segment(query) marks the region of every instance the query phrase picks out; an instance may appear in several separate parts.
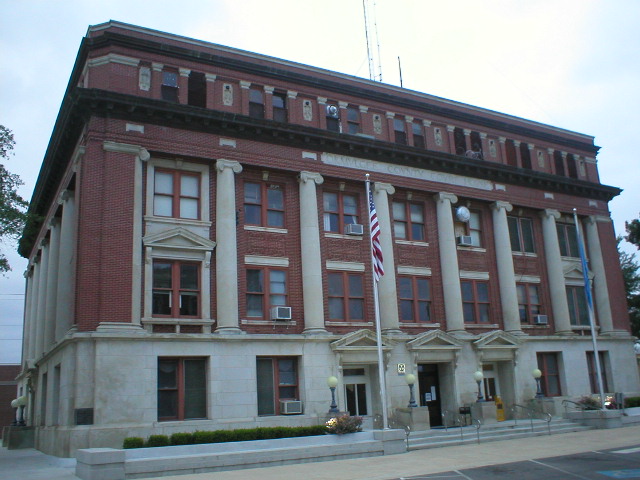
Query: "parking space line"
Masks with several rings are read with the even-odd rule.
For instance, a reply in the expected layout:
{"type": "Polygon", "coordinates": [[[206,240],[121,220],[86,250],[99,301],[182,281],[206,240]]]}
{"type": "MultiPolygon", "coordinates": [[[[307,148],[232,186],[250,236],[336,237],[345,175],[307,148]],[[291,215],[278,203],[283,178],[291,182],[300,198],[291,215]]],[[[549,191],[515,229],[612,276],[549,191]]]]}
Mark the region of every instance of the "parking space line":
{"type": "Polygon", "coordinates": [[[542,462],[534,460],[529,460],[530,462],[538,464],[545,467],[550,468],[571,476],[577,478],[584,480],[590,480],[586,477],[584,477],[565,470],[559,468],[552,465],[546,464],[542,462]]]}

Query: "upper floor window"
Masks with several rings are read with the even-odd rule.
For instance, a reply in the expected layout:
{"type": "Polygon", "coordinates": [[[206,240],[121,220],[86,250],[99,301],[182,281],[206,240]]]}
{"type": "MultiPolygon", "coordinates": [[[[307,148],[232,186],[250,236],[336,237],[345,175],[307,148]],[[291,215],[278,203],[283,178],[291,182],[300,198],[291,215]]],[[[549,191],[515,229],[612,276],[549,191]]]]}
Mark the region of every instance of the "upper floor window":
{"type": "Polygon", "coordinates": [[[324,192],[323,197],[324,219],[324,230],[328,232],[344,233],[344,226],[348,224],[358,224],[358,213],[357,196],[352,194],[346,194],[342,192],[324,192]]]}
{"type": "Polygon", "coordinates": [[[535,253],[532,220],[528,218],[517,217],[513,216],[507,216],[512,251],[517,252],[535,253]]]}
{"type": "Polygon", "coordinates": [[[399,298],[400,320],[406,322],[431,322],[431,303],[429,279],[422,277],[408,277],[401,276],[397,278],[399,288],[398,292],[399,298]]]}
{"type": "Polygon", "coordinates": [[[262,89],[258,88],[249,88],[249,116],[255,118],[262,119],[265,117],[264,102],[264,93],[262,89]]]}
{"type": "Polygon", "coordinates": [[[193,106],[205,108],[206,106],[206,79],[204,73],[191,71],[188,78],[188,104],[193,106]]]}
{"type": "Polygon", "coordinates": [[[531,152],[531,151],[528,144],[524,142],[520,144],[520,150],[521,156],[522,168],[528,169],[532,169],[531,152]]]}
{"type": "Polygon", "coordinates": [[[199,219],[200,201],[200,175],[188,172],[164,170],[155,169],[154,174],[154,189],[153,212],[154,216],[158,216],[189,219],[199,219]]]}
{"type": "Polygon", "coordinates": [[[247,317],[268,318],[271,307],[287,305],[287,280],[285,271],[267,268],[251,268],[246,270],[246,299],[247,317]]]}
{"type": "Polygon", "coordinates": [[[423,126],[421,122],[417,121],[412,123],[413,145],[419,148],[426,148],[423,126]]]}
{"type": "Polygon", "coordinates": [[[361,132],[360,123],[360,112],[357,106],[347,106],[347,117],[348,133],[352,134],[356,134],[361,132]]]}
{"type": "Polygon", "coordinates": [[[284,228],[284,196],[283,187],[277,184],[257,183],[246,182],[244,185],[244,218],[245,224],[255,225],[278,228],[284,228]]]}
{"type": "Polygon", "coordinates": [[[354,321],[362,321],[364,318],[364,300],[363,275],[359,274],[343,272],[332,272],[327,275],[328,281],[328,295],[329,317],[331,320],[354,321]]]}
{"type": "Polygon", "coordinates": [[[557,223],[556,226],[561,255],[564,256],[575,257],[579,257],[579,252],[577,239],[576,228],[574,224],[557,223]]]}
{"type": "Polygon", "coordinates": [[[463,305],[463,315],[465,323],[489,323],[491,318],[490,313],[490,308],[489,289],[488,282],[475,280],[461,280],[461,289],[463,305]]]}
{"type": "Polygon", "coordinates": [[[511,139],[507,139],[505,142],[506,164],[514,167],[518,167],[517,160],[517,156],[515,142],[511,139]]]}
{"type": "Polygon", "coordinates": [[[464,154],[471,158],[480,159],[484,159],[484,156],[482,146],[482,140],[479,132],[473,130],[470,134],[470,144],[471,142],[470,149],[464,154]]]}
{"type": "Polygon", "coordinates": [[[516,285],[519,308],[519,314],[521,323],[531,323],[534,317],[535,316],[541,314],[541,304],[539,292],[539,287],[534,284],[519,283],[516,285]]]}
{"type": "Polygon", "coordinates": [[[424,210],[421,204],[405,202],[393,202],[392,207],[394,226],[394,233],[396,238],[415,241],[424,241],[425,237],[424,210]]]}
{"type": "Polygon", "coordinates": [[[395,143],[403,145],[406,145],[407,143],[406,127],[404,119],[395,117],[393,120],[393,122],[395,137],[395,143]]]}
{"type": "Polygon", "coordinates": [[[158,358],[157,371],[157,412],[159,421],[198,419],[207,418],[207,389],[206,360],[202,358],[158,358]]]}
{"type": "Polygon", "coordinates": [[[200,303],[199,264],[166,260],[154,260],[153,265],[153,271],[152,315],[176,318],[183,317],[200,317],[200,303]]]}
{"type": "Polygon", "coordinates": [[[333,104],[328,104],[326,107],[326,122],[327,130],[335,132],[341,132],[340,121],[340,110],[338,106],[333,104]]]}
{"type": "Polygon", "coordinates": [[[162,75],[161,96],[163,100],[174,102],[178,102],[178,72],[171,70],[163,70],[162,75]]]}
{"type": "Polygon", "coordinates": [[[564,176],[565,174],[564,161],[562,153],[559,151],[554,151],[553,156],[554,161],[555,173],[558,175],[564,176]]]}
{"type": "Polygon", "coordinates": [[[458,244],[469,246],[468,242],[470,242],[470,246],[478,247],[482,247],[482,232],[481,215],[479,211],[471,210],[469,219],[467,222],[457,221],[455,223],[455,234],[458,240],[458,244]],[[459,237],[468,237],[463,239],[459,237]]]}
{"type": "Polygon", "coordinates": [[[467,144],[463,129],[455,126],[453,133],[454,133],[454,143],[455,153],[458,155],[465,155],[467,148],[467,144]]]}
{"type": "Polygon", "coordinates": [[[577,179],[578,177],[578,172],[577,165],[575,157],[571,154],[567,154],[567,166],[568,176],[571,178],[577,179]]]}
{"type": "Polygon", "coordinates": [[[280,410],[282,400],[295,400],[299,399],[298,376],[298,362],[296,357],[257,357],[256,377],[257,379],[257,401],[258,415],[279,415],[285,413],[280,410]]]}
{"type": "Polygon", "coordinates": [[[569,311],[570,324],[576,326],[588,326],[590,323],[588,307],[585,295],[585,291],[583,286],[566,286],[566,293],[569,311]]]}
{"type": "Polygon", "coordinates": [[[272,96],[272,104],[273,120],[284,123],[288,121],[287,104],[287,98],[286,93],[278,92],[274,92],[272,96]]]}

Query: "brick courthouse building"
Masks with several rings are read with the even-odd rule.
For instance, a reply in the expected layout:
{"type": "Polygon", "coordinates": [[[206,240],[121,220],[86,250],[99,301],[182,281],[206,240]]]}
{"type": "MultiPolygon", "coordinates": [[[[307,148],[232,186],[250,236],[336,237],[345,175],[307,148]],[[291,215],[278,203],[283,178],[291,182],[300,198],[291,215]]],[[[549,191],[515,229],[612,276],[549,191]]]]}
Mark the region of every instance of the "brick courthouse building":
{"type": "Polygon", "coordinates": [[[572,213],[576,207],[586,242],[593,282],[599,346],[607,392],[640,391],[622,280],[608,204],[621,190],[599,183],[593,137],[384,84],[118,22],[91,26],[82,42],[30,205],[40,219],[27,226],[20,250],[28,259],[24,349],[19,391],[29,395],[28,422],[36,427],[37,448],[55,455],[69,455],[82,447],[119,446],[126,436],[239,427],[313,424],[324,421],[331,399],[326,378],[336,376],[339,409],[364,416],[367,427],[381,414],[365,178],[369,172],[380,224],[385,273],[379,284],[381,327],[389,411],[408,405],[409,391],[400,370],[417,374],[416,391],[421,405],[429,407],[432,426],[441,422],[441,414],[477,400],[474,372],[483,371],[482,395],[492,401],[498,394],[507,405],[525,402],[537,393],[532,371],[541,368],[543,390],[551,403],[593,392],[595,388],[594,359],[572,213]]]}

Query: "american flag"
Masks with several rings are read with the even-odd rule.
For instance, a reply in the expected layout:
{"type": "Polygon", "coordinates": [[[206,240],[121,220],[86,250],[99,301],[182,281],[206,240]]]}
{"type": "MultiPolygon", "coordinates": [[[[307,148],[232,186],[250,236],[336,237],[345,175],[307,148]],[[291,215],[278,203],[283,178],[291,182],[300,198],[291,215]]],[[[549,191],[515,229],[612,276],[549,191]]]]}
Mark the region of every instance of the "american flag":
{"type": "Polygon", "coordinates": [[[384,275],[383,262],[383,258],[380,241],[380,229],[377,217],[377,213],[373,199],[373,195],[371,191],[369,191],[369,207],[370,219],[371,241],[372,258],[373,262],[374,277],[376,281],[379,281],[381,276],[384,275]]]}

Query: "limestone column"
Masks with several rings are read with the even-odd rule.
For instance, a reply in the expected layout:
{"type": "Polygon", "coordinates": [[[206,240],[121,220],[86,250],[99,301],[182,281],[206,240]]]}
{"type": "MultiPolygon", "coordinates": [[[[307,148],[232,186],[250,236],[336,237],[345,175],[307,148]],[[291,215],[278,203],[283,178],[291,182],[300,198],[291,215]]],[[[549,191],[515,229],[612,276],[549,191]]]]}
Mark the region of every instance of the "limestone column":
{"type": "MultiPolygon", "coordinates": [[[[598,231],[598,218],[594,216],[589,216],[585,221],[589,260],[589,266],[593,276],[593,290],[600,332],[602,334],[612,333],[614,329],[605,271],[598,231]]],[[[604,221],[611,221],[607,217],[604,221]]]]}
{"type": "Polygon", "coordinates": [[[556,210],[547,209],[542,212],[542,220],[543,238],[545,253],[549,287],[551,298],[551,304],[556,333],[559,334],[572,334],[569,311],[566,294],[564,275],[556,226],[556,219],[560,217],[560,213],[556,210]]]}
{"type": "Polygon", "coordinates": [[[516,334],[522,333],[519,315],[519,309],[514,268],[507,217],[507,212],[512,211],[513,207],[508,202],[498,201],[491,205],[492,209],[495,247],[498,276],[504,327],[504,331],[516,334]]]}
{"type": "Polygon", "coordinates": [[[58,286],[60,239],[61,234],[60,229],[60,220],[57,218],[53,218],[50,226],[49,261],[49,265],[47,277],[47,283],[44,332],[44,353],[55,343],[55,331],[57,322],[56,313],[57,309],[56,305],[57,299],[57,286],[58,286]]]}
{"type": "Polygon", "coordinates": [[[219,159],[216,163],[217,178],[216,185],[216,269],[217,333],[242,333],[239,328],[238,303],[238,266],[236,223],[235,179],[234,174],[242,172],[242,167],[238,161],[219,159]]]}
{"type": "Polygon", "coordinates": [[[74,316],[73,312],[74,304],[75,274],[76,230],[76,213],[75,192],[68,190],[61,195],[60,199],[62,206],[62,218],[60,228],[60,241],[56,311],[56,319],[55,338],[58,342],[74,324],[74,316]]]}
{"type": "Polygon", "coordinates": [[[29,359],[30,325],[31,327],[31,310],[33,301],[33,282],[34,284],[33,270],[28,267],[24,274],[26,282],[24,311],[23,316],[23,330],[22,353],[22,362],[29,359]]]}
{"type": "Polygon", "coordinates": [[[393,240],[391,232],[391,222],[388,195],[395,193],[394,187],[387,183],[376,182],[373,187],[373,193],[380,230],[380,240],[383,257],[384,274],[378,283],[378,289],[381,329],[387,332],[400,332],[399,327],[398,300],[397,294],[395,264],[393,246],[393,240]]]}
{"type": "Polygon", "coordinates": [[[27,358],[31,360],[35,359],[36,351],[37,316],[39,291],[40,275],[40,264],[37,258],[34,262],[32,275],[33,283],[31,295],[31,302],[29,314],[29,329],[28,334],[29,338],[28,345],[29,348],[27,358]]]}
{"type": "Polygon", "coordinates": [[[47,281],[49,266],[49,244],[44,242],[41,249],[39,281],[39,289],[37,303],[36,336],[35,360],[39,359],[42,355],[44,351],[44,333],[46,309],[46,301],[48,286],[47,281]]]}
{"type": "Polygon", "coordinates": [[[309,334],[320,333],[326,333],[324,322],[324,310],[322,278],[323,271],[321,258],[319,221],[316,186],[323,184],[323,177],[317,173],[302,171],[299,177],[300,211],[300,231],[301,253],[302,279],[305,333],[309,334]]]}
{"type": "Polygon", "coordinates": [[[451,205],[457,203],[458,198],[453,194],[441,192],[435,195],[437,216],[438,236],[444,298],[445,313],[447,326],[447,331],[452,333],[465,331],[460,282],[459,275],[459,269],[455,239],[453,218],[451,205]]]}

